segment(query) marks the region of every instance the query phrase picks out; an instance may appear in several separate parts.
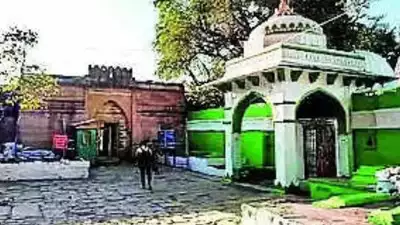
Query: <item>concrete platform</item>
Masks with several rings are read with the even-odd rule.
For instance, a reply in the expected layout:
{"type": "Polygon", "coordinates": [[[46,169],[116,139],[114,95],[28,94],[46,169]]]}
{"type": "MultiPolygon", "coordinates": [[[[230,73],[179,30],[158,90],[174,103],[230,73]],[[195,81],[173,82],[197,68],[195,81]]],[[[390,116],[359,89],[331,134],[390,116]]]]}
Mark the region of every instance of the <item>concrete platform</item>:
{"type": "Polygon", "coordinates": [[[83,179],[88,178],[89,174],[90,163],[87,161],[65,161],[63,162],[32,162],[12,163],[8,163],[0,164],[0,181],[16,181],[39,180],[52,180],[75,179],[83,179]]]}

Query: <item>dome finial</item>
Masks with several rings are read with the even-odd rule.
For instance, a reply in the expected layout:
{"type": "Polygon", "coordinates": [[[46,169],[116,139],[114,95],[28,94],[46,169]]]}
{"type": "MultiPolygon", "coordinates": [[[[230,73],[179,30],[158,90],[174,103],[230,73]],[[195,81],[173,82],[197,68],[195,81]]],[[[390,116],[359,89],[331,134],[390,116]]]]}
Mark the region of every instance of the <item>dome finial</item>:
{"type": "Polygon", "coordinates": [[[281,16],[282,15],[292,15],[293,13],[293,9],[291,9],[289,5],[290,5],[290,0],[281,0],[281,1],[278,8],[276,9],[275,10],[275,15],[281,16]]]}

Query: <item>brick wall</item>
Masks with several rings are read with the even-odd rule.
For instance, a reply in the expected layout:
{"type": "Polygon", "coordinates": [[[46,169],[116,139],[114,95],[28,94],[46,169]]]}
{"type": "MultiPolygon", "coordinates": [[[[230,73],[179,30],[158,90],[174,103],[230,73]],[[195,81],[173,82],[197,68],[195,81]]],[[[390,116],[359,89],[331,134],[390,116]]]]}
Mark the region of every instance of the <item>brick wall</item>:
{"type": "Polygon", "coordinates": [[[133,138],[133,142],[138,142],[144,139],[157,139],[157,133],[160,127],[168,127],[177,130],[181,137],[179,138],[183,138],[184,118],[182,104],[184,101],[184,95],[183,90],[165,91],[167,90],[138,89],[135,94],[132,107],[134,112],[133,117],[133,122],[132,126],[134,127],[132,134],[133,138]]]}
{"type": "Polygon", "coordinates": [[[51,148],[52,146],[52,134],[62,132],[62,121],[64,120],[66,125],[67,124],[87,119],[84,106],[85,90],[83,87],[67,86],[61,86],[59,95],[48,100],[49,109],[45,110],[25,111],[21,112],[20,121],[20,137],[23,143],[28,146],[36,147],[51,148]]]}
{"type": "Polygon", "coordinates": [[[21,112],[20,129],[21,137],[24,144],[37,147],[51,147],[52,143],[52,133],[61,131],[61,121],[64,120],[67,124],[93,118],[95,117],[97,112],[111,102],[121,109],[127,121],[127,126],[132,135],[132,142],[137,143],[145,139],[156,139],[159,128],[161,127],[178,130],[179,139],[183,139],[184,123],[185,122],[183,105],[184,101],[184,91],[182,86],[176,85],[168,85],[158,84],[153,86],[149,85],[140,84],[135,87],[118,88],[106,87],[91,87],[68,85],[61,85],[60,95],[48,100],[50,110],[42,111],[21,112]]]}

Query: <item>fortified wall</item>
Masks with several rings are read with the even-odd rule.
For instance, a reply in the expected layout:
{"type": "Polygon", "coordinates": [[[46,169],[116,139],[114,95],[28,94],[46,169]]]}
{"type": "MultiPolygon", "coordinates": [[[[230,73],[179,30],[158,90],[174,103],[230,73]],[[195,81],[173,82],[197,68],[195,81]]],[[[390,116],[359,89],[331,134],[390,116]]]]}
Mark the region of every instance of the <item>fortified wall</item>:
{"type": "Polygon", "coordinates": [[[52,134],[68,130],[70,124],[81,121],[105,116],[116,117],[123,120],[130,138],[130,143],[137,143],[145,139],[156,139],[159,128],[177,129],[179,138],[183,138],[184,122],[184,89],[182,84],[177,84],[149,81],[139,81],[134,78],[132,69],[108,66],[90,65],[88,69],[88,74],[80,77],[59,75],[54,76],[57,80],[60,87],[60,94],[47,100],[49,107],[45,110],[25,111],[21,113],[20,127],[21,137],[24,144],[30,146],[50,148],[52,143],[52,134]]]}

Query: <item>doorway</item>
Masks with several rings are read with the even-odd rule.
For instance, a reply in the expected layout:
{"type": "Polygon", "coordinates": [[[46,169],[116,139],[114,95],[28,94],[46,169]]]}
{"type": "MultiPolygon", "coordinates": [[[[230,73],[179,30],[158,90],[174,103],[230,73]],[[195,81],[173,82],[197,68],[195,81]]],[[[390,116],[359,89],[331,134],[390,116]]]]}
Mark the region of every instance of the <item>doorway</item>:
{"type": "Polygon", "coordinates": [[[340,154],[338,139],[339,135],[346,134],[346,116],[345,111],[340,102],[334,97],[322,91],[316,91],[303,99],[298,106],[296,112],[296,117],[300,130],[298,138],[299,148],[301,148],[303,157],[302,163],[304,174],[304,178],[323,177],[329,178],[335,177],[339,174],[338,170],[341,166],[339,158],[340,154]]]}
{"type": "Polygon", "coordinates": [[[335,125],[336,121],[335,119],[321,118],[314,119],[304,119],[299,121],[302,127],[303,131],[303,141],[305,178],[320,177],[336,177],[337,173],[336,162],[337,137],[336,132],[337,129],[335,125]]]}
{"type": "Polygon", "coordinates": [[[107,123],[104,125],[103,136],[103,144],[102,148],[100,148],[99,156],[102,157],[115,157],[117,156],[118,142],[118,124],[116,123],[107,123]]]}

